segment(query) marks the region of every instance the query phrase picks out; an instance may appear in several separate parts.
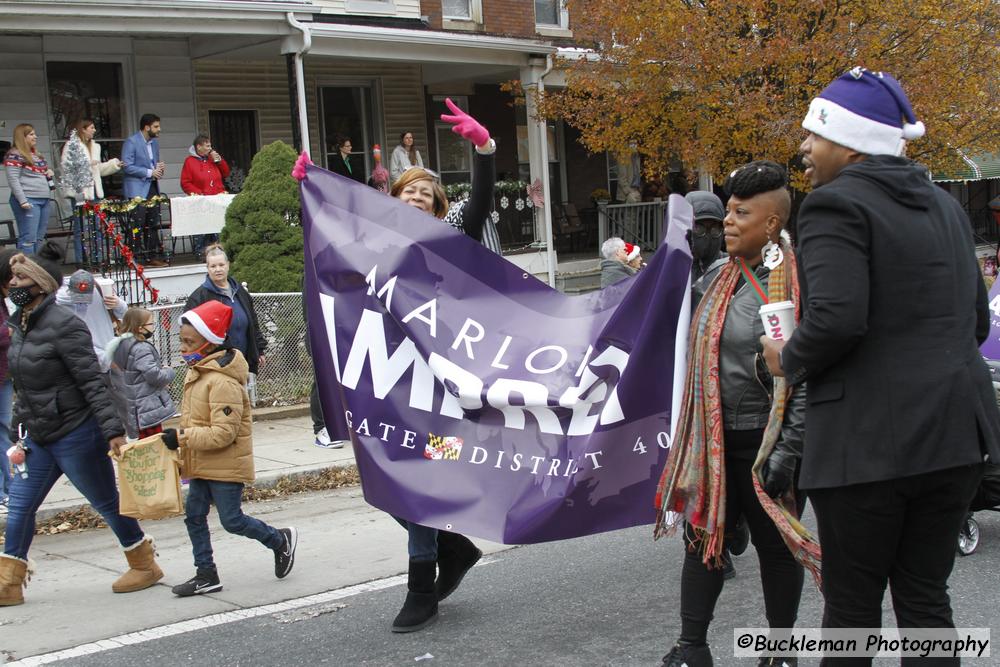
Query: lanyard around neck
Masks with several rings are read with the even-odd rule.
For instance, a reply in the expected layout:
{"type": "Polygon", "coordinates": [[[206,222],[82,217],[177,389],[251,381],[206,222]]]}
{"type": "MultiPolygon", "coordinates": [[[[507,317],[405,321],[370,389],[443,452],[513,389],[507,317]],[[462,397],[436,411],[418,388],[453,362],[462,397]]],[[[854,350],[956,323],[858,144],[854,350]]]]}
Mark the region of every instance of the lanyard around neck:
{"type": "Polygon", "coordinates": [[[739,260],[741,270],[745,279],[752,287],[756,296],[762,305],[767,305],[769,301],[767,294],[762,287],[755,274],[750,269],[741,257],[739,260]]]}

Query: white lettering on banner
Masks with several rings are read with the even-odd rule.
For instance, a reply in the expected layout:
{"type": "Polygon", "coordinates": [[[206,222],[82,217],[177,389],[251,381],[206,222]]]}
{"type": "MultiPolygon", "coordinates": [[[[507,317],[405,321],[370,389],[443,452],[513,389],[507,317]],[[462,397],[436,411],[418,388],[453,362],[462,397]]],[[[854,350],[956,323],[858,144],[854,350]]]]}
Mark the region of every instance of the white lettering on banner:
{"type": "Polygon", "coordinates": [[[405,324],[413,319],[417,319],[428,324],[430,336],[436,339],[436,299],[433,299],[422,305],[416,308],[402,318],[402,323],[405,324]],[[422,315],[424,311],[429,311],[429,316],[422,315]]]}
{"type": "Polygon", "coordinates": [[[989,309],[993,312],[994,315],[1000,317],[1000,295],[996,295],[991,301],[989,305],[989,309]]]}
{"type": "Polygon", "coordinates": [[[436,353],[431,353],[427,362],[434,376],[444,385],[445,391],[439,414],[461,420],[464,416],[463,410],[478,410],[483,407],[482,398],[483,382],[475,375],[436,353]]]}
{"type": "Polygon", "coordinates": [[[581,377],[589,362],[591,356],[593,352],[593,346],[589,345],[582,361],[575,374],[575,377],[581,377]]]}
{"type": "Polygon", "coordinates": [[[525,368],[530,372],[537,374],[545,374],[553,372],[562,367],[568,361],[568,353],[565,348],[553,345],[549,345],[537,349],[528,355],[525,361],[525,368]],[[543,369],[537,368],[534,363],[536,357],[549,351],[554,351],[558,353],[559,357],[559,361],[550,367],[543,369]]]}
{"type": "Polygon", "coordinates": [[[370,296],[374,294],[377,298],[382,300],[387,311],[391,309],[391,301],[393,293],[397,280],[397,276],[392,276],[376,294],[375,287],[375,282],[377,270],[377,265],[374,265],[364,281],[370,286],[367,293],[370,296]]]}
{"type": "Polygon", "coordinates": [[[336,330],[335,323],[334,298],[321,292],[320,297],[321,306],[326,330],[328,343],[331,353],[336,378],[338,382],[341,382],[339,356],[336,341],[336,330]]]}
{"type": "Polygon", "coordinates": [[[487,401],[490,405],[503,413],[505,427],[525,430],[525,412],[532,413],[542,433],[563,435],[558,416],[547,406],[548,390],[544,385],[528,381],[500,378],[487,390],[487,401]],[[513,405],[510,400],[511,394],[519,394],[523,400],[523,405],[513,405]]]}
{"type": "Polygon", "coordinates": [[[411,449],[415,449],[414,441],[416,434],[416,432],[404,429],[404,438],[402,444],[403,447],[411,449]]]}
{"type": "Polygon", "coordinates": [[[494,359],[491,364],[492,367],[502,370],[509,370],[509,365],[501,363],[501,359],[506,352],[513,338],[509,336],[505,336],[504,340],[494,359]]]}
{"type": "Polygon", "coordinates": [[[478,446],[474,446],[472,455],[469,462],[472,464],[479,465],[483,464],[487,460],[488,452],[487,450],[483,448],[478,446]],[[481,453],[481,459],[477,460],[477,459],[481,453]]]}
{"type": "MultiPolygon", "coordinates": [[[[487,388],[481,378],[434,351],[424,360],[413,339],[406,336],[390,356],[385,328],[385,313],[363,308],[345,364],[341,370],[337,352],[333,298],[321,293],[324,318],[338,379],[345,388],[356,390],[367,361],[370,368],[373,396],[381,401],[410,373],[409,407],[432,413],[436,385],[441,384],[444,388],[439,414],[456,419],[465,419],[466,412],[483,409],[484,402],[503,413],[505,428],[526,429],[525,414],[530,412],[542,433],[579,436],[593,433],[597,426],[614,424],[626,420],[616,391],[629,360],[629,354],[611,344],[593,359],[594,347],[589,345],[575,374],[579,381],[578,386],[566,388],[556,402],[550,402],[548,387],[540,382],[499,377],[487,388]],[[570,419],[564,434],[557,409],[571,410],[570,419]],[[610,371],[596,371],[601,367],[609,367],[610,371]]],[[[524,369],[535,375],[551,374],[565,367],[571,357],[567,348],[559,345],[544,345],[527,354],[523,362],[524,369]]],[[[474,344],[482,344],[488,333],[481,323],[467,317],[451,345],[453,351],[463,347],[467,359],[476,360],[474,344]]],[[[437,319],[437,299],[432,299],[401,316],[402,325],[417,319],[427,325],[432,338],[436,337],[437,319]]],[[[365,276],[369,296],[376,295],[388,311],[397,281],[396,275],[390,277],[377,289],[377,265],[365,276]]],[[[504,359],[514,338],[505,334],[490,367],[509,371],[510,365],[504,359]]]]}
{"type": "Polygon", "coordinates": [[[395,425],[387,424],[383,422],[380,422],[379,427],[383,429],[383,435],[379,438],[384,442],[388,442],[389,434],[390,430],[394,431],[396,427],[395,425]]]}
{"type": "Polygon", "coordinates": [[[464,341],[467,356],[470,360],[474,360],[474,354],[472,348],[472,343],[482,341],[485,335],[485,330],[482,325],[470,318],[467,318],[455,340],[451,347],[452,350],[457,350],[460,344],[464,341]],[[474,337],[467,332],[474,327],[477,331],[474,337]]]}
{"type": "Polygon", "coordinates": [[[347,388],[356,389],[367,358],[370,362],[374,397],[384,399],[389,392],[399,381],[408,369],[413,368],[409,406],[429,413],[432,409],[434,378],[430,368],[420,356],[412,340],[407,337],[389,358],[382,314],[366,309],[362,314],[342,376],[341,383],[347,388]]]}

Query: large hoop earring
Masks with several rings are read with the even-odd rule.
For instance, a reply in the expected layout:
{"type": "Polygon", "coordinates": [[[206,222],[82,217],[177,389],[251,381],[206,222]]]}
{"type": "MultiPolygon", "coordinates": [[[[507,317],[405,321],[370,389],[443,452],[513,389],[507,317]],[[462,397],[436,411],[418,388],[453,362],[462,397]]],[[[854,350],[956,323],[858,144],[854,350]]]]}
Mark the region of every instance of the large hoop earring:
{"type": "Polygon", "coordinates": [[[783,252],[780,245],[769,239],[767,243],[762,249],[762,257],[764,266],[770,270],[777,268],[784,260],[783,252]]]}

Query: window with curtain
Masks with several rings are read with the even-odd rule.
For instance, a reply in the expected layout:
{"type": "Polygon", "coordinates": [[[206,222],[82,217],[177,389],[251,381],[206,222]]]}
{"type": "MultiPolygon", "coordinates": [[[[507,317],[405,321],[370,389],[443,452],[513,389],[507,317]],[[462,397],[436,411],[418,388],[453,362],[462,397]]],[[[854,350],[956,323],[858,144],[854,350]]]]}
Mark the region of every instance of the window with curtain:
{"type": "Polygon", "coordinates": [[[535,9],[536,25],[557,26],[561,26],[561,0],[535,0],[535,9]]]}
{"type": "Polygon", "coordinates": [[[472,19],[472,0],[442,0],[442,10],[444,18],[457,19],[472,19]]]}

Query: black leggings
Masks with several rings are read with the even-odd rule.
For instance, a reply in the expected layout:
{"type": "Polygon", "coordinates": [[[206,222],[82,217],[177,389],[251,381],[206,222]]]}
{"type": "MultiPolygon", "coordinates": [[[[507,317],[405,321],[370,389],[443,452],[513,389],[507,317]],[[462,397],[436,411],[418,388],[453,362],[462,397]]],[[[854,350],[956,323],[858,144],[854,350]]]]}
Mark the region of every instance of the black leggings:
{"type": "MultiPolygon", "coordinates": [[[[751,474],[753,462],[749,457],[755,454],[762,438],[762,430],[748,431],[726,431],[726,534],[731,533],[740,515],[745,517],[759,561],[766,616],[770,627],[793,627],[796,620],[803,583],[803,567],[797,563],[785,544],[773,522],[763,509],[754,491],[751,474]]],[[[681,582],[681,640],[686,643],[704,645],[715,606],[724,584],[724,574],[721,568],[710,569],[703,563],[698,548],[685,551],[681,582]]],[[[690,524],[685,524],[685,547],[690,546],[694,536],[690,524]]],[[[804,503],[800,500],[799,515],[804,503]]]]}

